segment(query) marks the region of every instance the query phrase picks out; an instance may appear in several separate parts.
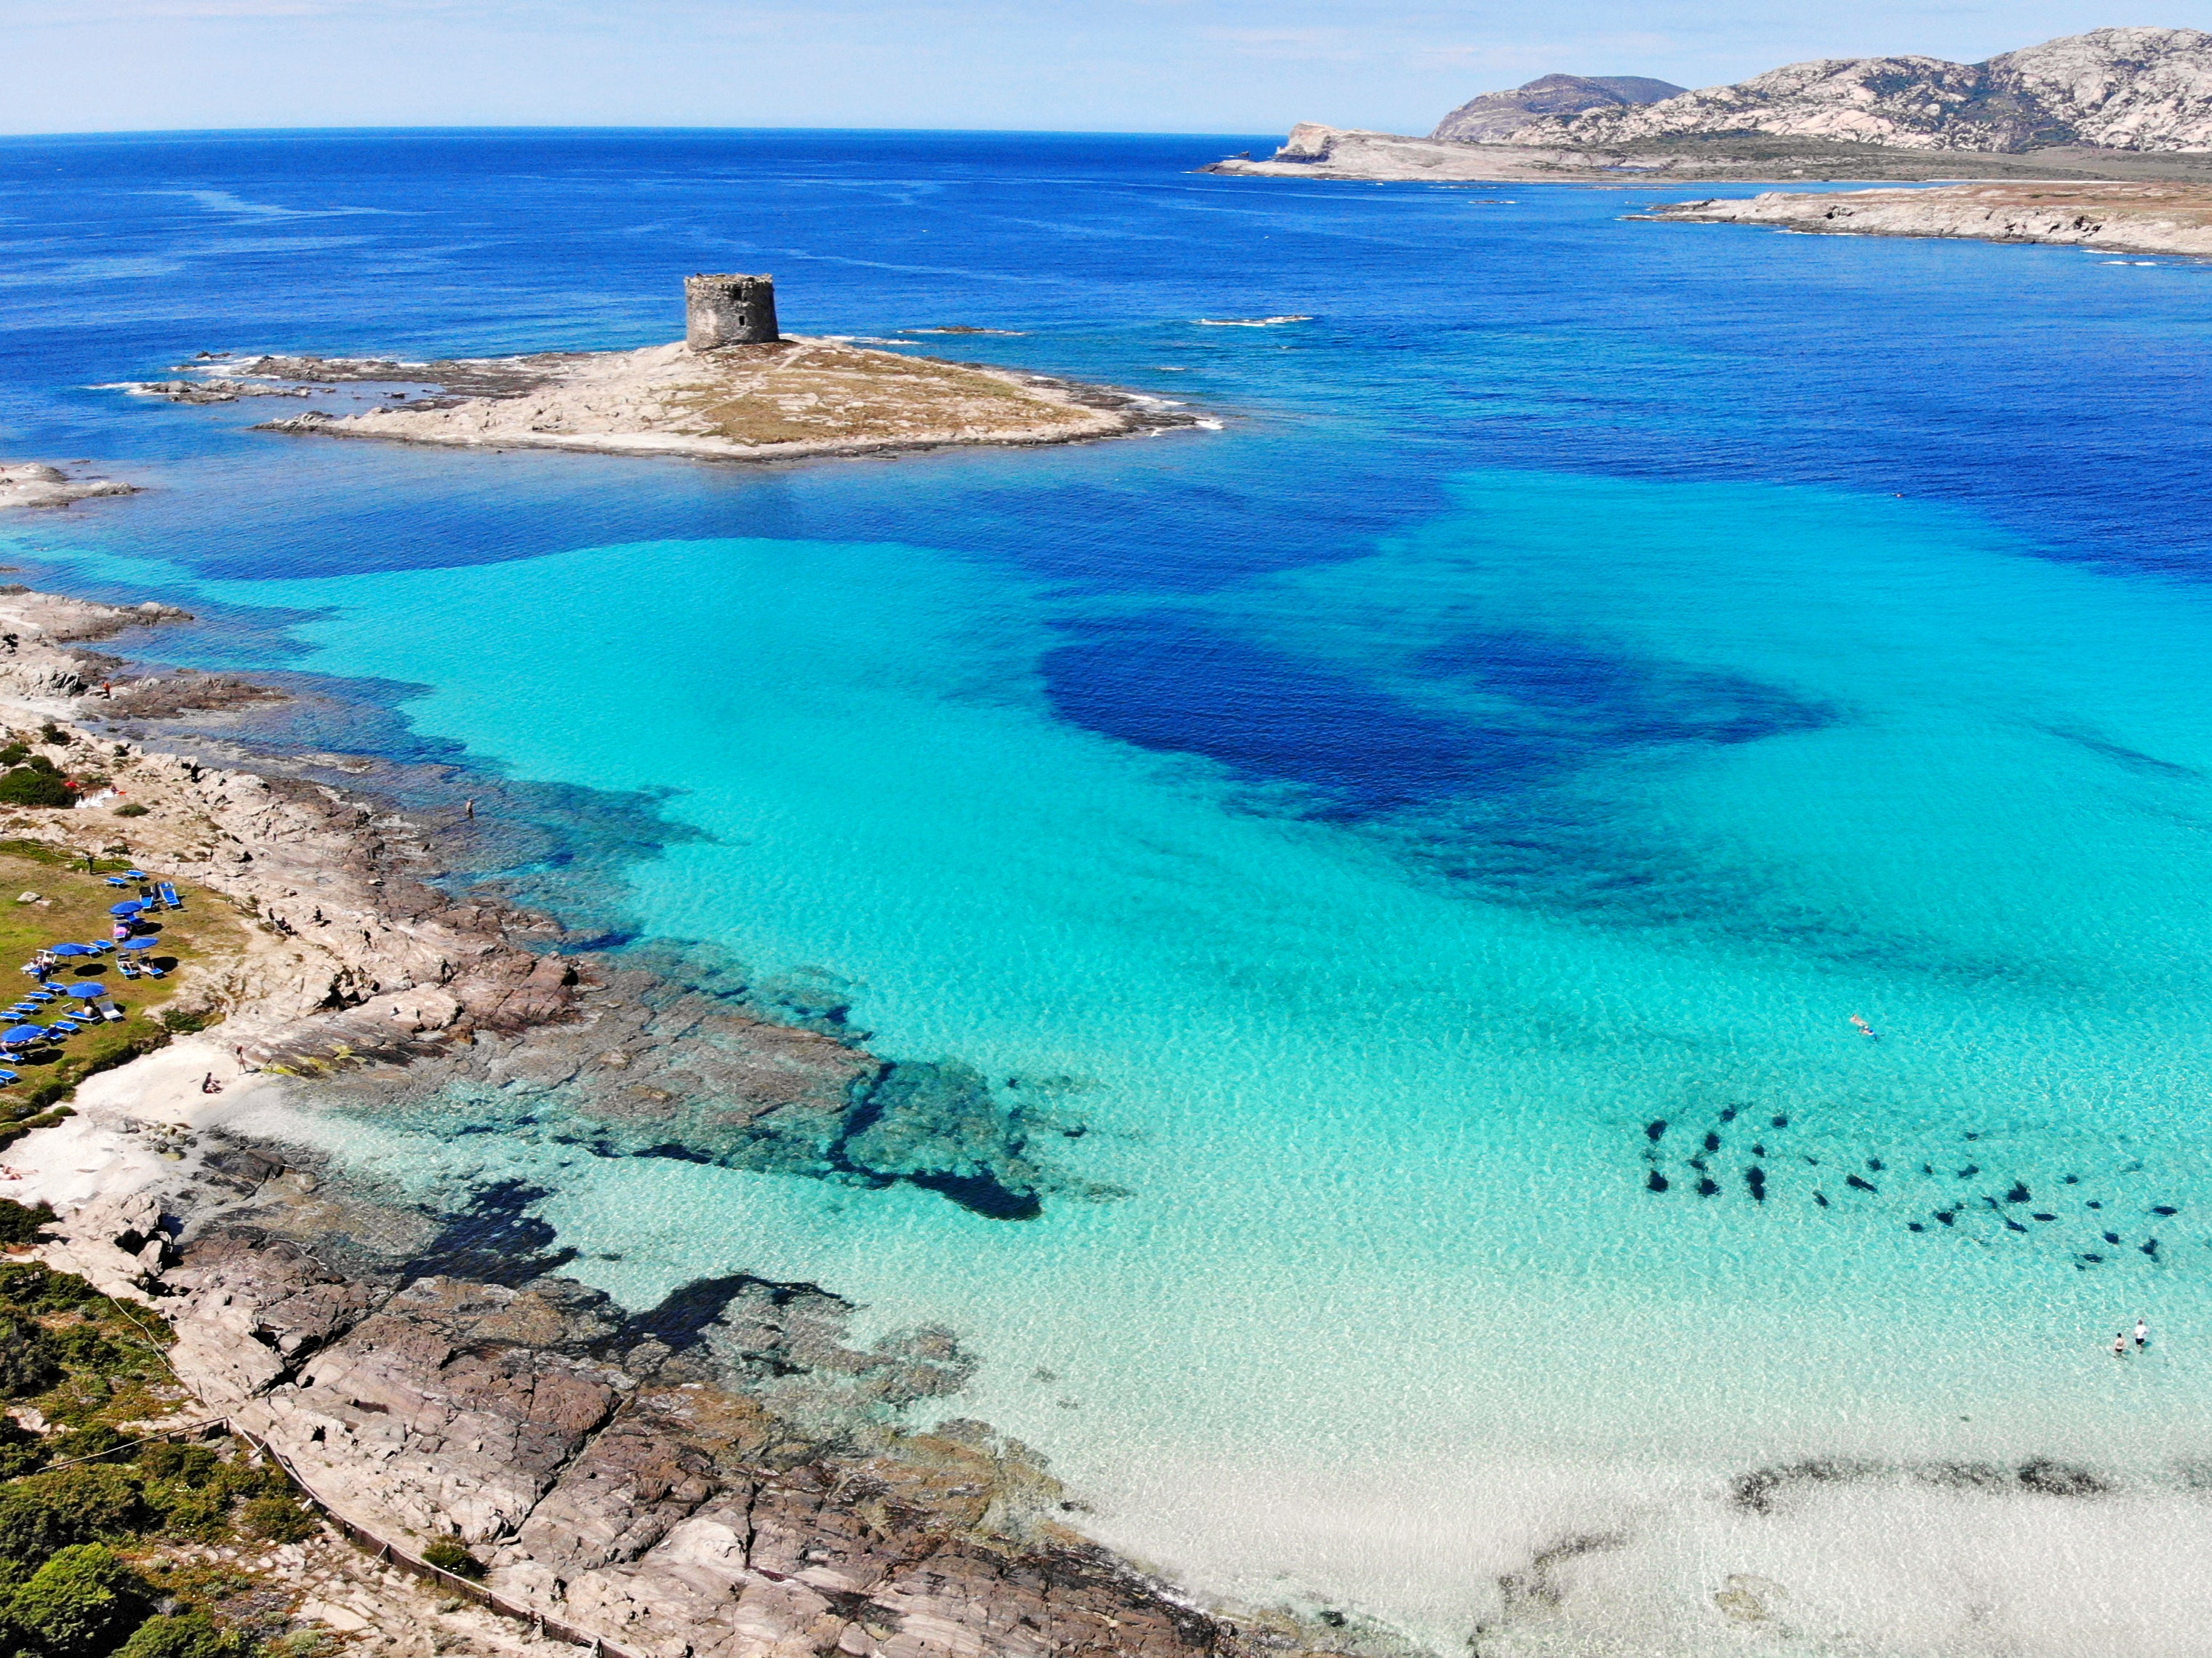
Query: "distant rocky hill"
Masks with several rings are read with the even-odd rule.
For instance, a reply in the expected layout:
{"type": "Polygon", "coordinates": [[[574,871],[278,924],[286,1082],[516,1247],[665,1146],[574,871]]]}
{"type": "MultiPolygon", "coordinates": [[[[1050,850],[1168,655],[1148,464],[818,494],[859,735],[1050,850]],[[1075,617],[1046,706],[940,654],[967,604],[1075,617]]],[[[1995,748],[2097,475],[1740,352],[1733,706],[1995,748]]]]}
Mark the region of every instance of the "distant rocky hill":
{"type": "Polygon", "coordinates": [[[1664,81],[1638,76],[1584,76],[1553,73],[1515,88],[1479,95],[1447,115],[1431,134],[1436,139],[1472,143],[1493,143],[1509,140],[1537,117],[1571,118],[1590,111],[1615,110],[1653,104],[1683,94],[1687,89],[1664,81]]]}
{"type": "MultiPolygon", "coordinates": [[[[1965,64],[1921,56],[1816,60],[1784,66],[1737,84],[1686,92],[1654,102],[1615,97],[1575,109],[1534,107],[1517,126],[1496,123],[1509,104],[1547,83],[1478,99],[1445,119],[1437,137],[1547,147],[1619,147],[1671,137],[1752,132],[1905,149],[1999,153],[2069,145],[2142,152],[2212,151],[2212,34],[2198,29],[2104,28],[1965,64]],[[1468,130],[1454,130],[1461,117],[1477,111],[1468,130]]],[[[1583,82],[1600,90],[1613,82],[1583,82]]]]}

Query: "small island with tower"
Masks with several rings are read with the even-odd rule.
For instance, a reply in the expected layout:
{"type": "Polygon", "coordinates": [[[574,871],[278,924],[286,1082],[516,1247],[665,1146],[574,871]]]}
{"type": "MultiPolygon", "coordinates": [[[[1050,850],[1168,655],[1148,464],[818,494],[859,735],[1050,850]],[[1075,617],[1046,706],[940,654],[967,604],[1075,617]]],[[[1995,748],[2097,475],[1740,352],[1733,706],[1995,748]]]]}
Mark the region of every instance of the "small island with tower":
{"type": "Polygon", "coordinates": [[[192,380],[134,384],[124,389],[188,404],[266,395],[309,396],[340,386],[395,386],[387,402],[352,413],[311,410],[258,429],[505,450],[544,448],[717,460],[770,461],[976,445],[1055,445],[1202,423],[1190,411],[1157,398],[1019,370],[951,361],[830,337],[784,335],[779,327],[772,276],[703,273],[685,280],[686,330],[683,341],[636,349],[434,361],[308,356],[204,356],[188,366],[192,380]]]}

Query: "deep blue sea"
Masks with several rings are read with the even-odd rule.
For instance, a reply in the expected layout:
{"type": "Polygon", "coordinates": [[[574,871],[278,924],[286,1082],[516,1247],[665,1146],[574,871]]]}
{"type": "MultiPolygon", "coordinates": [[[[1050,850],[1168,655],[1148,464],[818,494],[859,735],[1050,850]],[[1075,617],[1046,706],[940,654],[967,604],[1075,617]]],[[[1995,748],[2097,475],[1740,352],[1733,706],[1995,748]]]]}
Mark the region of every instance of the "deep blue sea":
{"type": "Polygon", "coordinates": [[[204,622],[134,647],[161,660],[307,676],[358,710],[326,744],[462,764],[534,786],[544,853],[510,875],[616,940],[698,942],[851,1003],[878,1052],[1057,1083],[1092,1128],[1051,1155],[1127,1196],[997,1220],[912,1187],[867,1189],[481,1133],[465,1108],[378,1120],[286,1106],[267,1125],[430,1198],[520,1180],[591,1280],[639,1306],[708,1272],[812,1279],[860,1301],[875,1326],[950,1323],[986,1360],[951,1412],[985,1418],[1043,1452],[1105,1538],[1209,1595],[1320,1608],[1443,1654],[2199,1654],[2212,1609],[2212,1230],[2205,1021],[2212,976],[2212,264],[2054,249],[1636,222],[1664,186],[1360,185],[1201,176],[1195,166],[1270,140],[882,132],[251,133],[0,141],[0,451],[128,477],[148,492],[0,525],[23,579],[189,605],[204,622]],[[913,348],[1112,383],[1193,405],[1219,427],[1100,445],[779,468],[314,442],[248,431],[269,403],[180,409],[102,389],[215,349],[434,356],[641,346],[678,333],[683,275],[771,270],[788,331],[878,338],[942,325],[1003,330],[913,348]],[[2158,1339],[2124,1363],[2104,1350],[2141,1313],[2158,1339]]]}

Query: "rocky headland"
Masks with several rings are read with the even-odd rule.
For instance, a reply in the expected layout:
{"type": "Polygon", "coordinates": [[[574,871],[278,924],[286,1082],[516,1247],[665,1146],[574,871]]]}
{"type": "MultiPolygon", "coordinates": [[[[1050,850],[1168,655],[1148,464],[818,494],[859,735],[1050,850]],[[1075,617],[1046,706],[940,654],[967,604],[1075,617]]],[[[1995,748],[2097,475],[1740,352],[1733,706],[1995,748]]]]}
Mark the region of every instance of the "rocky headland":
{"type": "MultiPolygon", "coordinates": [[[[1083,1507],[1021,1446],[944,1410],[976,1363],[951,1331],[926,1327],[854,1342],[851,1305],[825,1288],[739,1276],[685,1285],[655,1309],[629,1311],[574,1280],[527,1192],[493,1189],[432,1208],[363,1188],[298,1150],[246,1137],[238,1122],[278,1089],[355,1111],[477,1090],[545,1133],[615,1154],[683,1155],[868,1185],[903,1180],[1014,1223],[1048,1199],[1109,1198],[1057,1170],[1039,1146],[1081,1127],[952,1065],[894,1064],[871,1054],[836,1005],[793,1005],[755,986],[695,981],[569,950],[554,922],[440,884],[437,831],[368,794],[216,763],[124,734],[112,691],[147,682],[83,644],[188,618],[167,606],[117,607],[25,591],[0,595],[0,720],[103,760],[100,805],[0,809],[0,841],[115,850],[237,920],[228,953],[191,962],[175,1041],[82,1082],[69,1108],[17,1127],[0,1183],[10,1227],[55,1213],[33,1245],[46,1264],[167,1321],[171,1390],[144,1428],[209,1422],[278,1457],[320,1504],[408,1564],[447,1562],[542,1626],[498,1621],[328,1536],[222,1556],[245,1600],[368,1651],[544,1654],[553,1630],[639,1658],[848,1654],[851,1658],[1254,1657],[1334,1646],[1286,1616],[1228,1616],[1195,1606],[1077,1530],[1083,1507]]],[[[19,1410],[8,1433],[59,1430],[19,1410]]]]}
{"type": "Polygon", "coordinates": [[[1921,190],[1884,190],[1833,194],[1765,192],[1751,197],[1676,203],[1656,207],[1644,217],[1669,221],[1765,225],[1808,233],[1922,237],[1947,237],[2077,246],[2118,252],[2212,256],[2212,186],[2166,184],[2111,183],[2089,185],[1977,184],[1921,190]]]}
{"type": "Polygon", "coordinates": [[[980,445],[1022,446],[1084,441],[1198,424],[1197,417],[1158,398],[1037,374],[911,355],[823,338],[792,336],[700,349],[681,343],[625,352],[543,354],[517,358],[429,361],[284,356],[209,359],[187,366],[199,379],[133,384],[127,390],[181,403],[223,402],[250,395],[309,395],[313,387],[397,384],[383,405],[341,415],[313,410],[264,425],[259,430],[495,449],[541,448],[736,461],[770,461],[980,445]]]}
{"type": "Polygon", "coordinates": [[[1970,65],[1918,56],[1815,60],[1784,66],[1736,84],[1687,91],[1643,77],[1549,76],[1509,91],[1484,94],[1445,116],[1427,139],[1301,124],[1271,159],[1217,162],[1210,172],[1375,180],[1593,179],[1640,173],[1705,179],[2179,179],[2212,181],[2212,33],[2191,29],[2112,28],[2053,40],[1970,65]]]}

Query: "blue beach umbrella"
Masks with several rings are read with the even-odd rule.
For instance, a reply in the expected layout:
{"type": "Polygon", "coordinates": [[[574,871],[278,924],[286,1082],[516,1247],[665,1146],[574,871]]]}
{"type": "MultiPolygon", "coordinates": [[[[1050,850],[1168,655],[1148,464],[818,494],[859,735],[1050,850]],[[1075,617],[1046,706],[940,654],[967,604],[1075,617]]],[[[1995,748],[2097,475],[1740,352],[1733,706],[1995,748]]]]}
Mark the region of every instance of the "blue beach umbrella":
{"type": "Polygon", "coordinates": [[[91,946],[76,943],[64,943],[48,946],[49,953],[60,957],[78,957],[97,954],[97,950],[91,946]]]}
{"type": "Polygon", "coordinates": [[[134,915],[147,907],[143,901],[135,899],[118,903],[111,908],[111,914],[119,917],[134,915]]]}
{"type": "Polygon", "coordinates": [[[157,947],[161,941],[157,938],[149,937],[133,938],[123,944],[120,948],[125,950],[138,951],[150,950],[157,947]]]}
{"type": "Polygon", "coordinates": [[[0,1042],[13,1046],[43,1040],[48,1034],[43,1027],[33,1025],[21,1025],[0,1033],[0,1042]]]}
{"type": "Polygon", "coordinates": [[[69,993],[71,996],[88,999],[97,999],[109,994],[109,988],[105,984],[81,984],[71,987],[69,993]]]}

